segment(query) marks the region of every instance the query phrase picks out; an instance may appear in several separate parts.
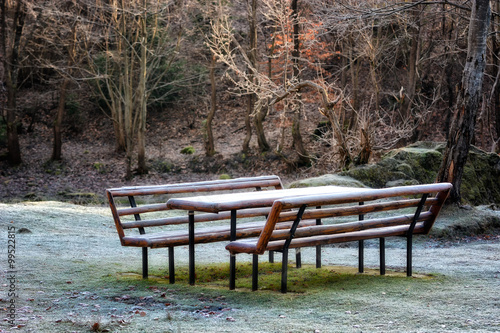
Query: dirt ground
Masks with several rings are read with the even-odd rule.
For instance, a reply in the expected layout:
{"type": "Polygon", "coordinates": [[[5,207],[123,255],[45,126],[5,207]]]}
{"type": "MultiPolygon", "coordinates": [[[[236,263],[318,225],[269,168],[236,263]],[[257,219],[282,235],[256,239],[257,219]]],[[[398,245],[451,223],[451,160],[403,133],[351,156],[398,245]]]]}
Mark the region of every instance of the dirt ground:
{"type": "MultiPolygon", "coordinates": [[[[258,293],[248,290],[250,257],[239,257],[237,289],[230,292],[227,287],[228,256],[223,243],[197,246],[197,285],[189,286],[187,282],[187,248],[176,249],[177,284],[168,285],[167,250],[150,250],[150,279],[142,281],[140,249],[121,247],[109,211],[104,202],[104,189],[111,187],[215,179],[227,173],[230,177],[278,174],[285,183],[315,175],[322,171],[318,169],[291,170],[271,154],[261,159],[250,155],[238,161],[243,132],[239,128],[242,120],[235,117],[219,117],[216,123],[216,149],[223,153],[201,163],[203,147],[198,124],[193,124],[197,116],[177,118],[164,115],[168,119],[180,118],[176,122],[156,120],[150,124],[147,152],[151,169],[149,174],[124,181],[124,157],[115,153],[110,121],[104,118],[83,119],[89,130],[74,137],[66,133],[63,149],[63,162],[57,163],[47,162],[51,153],[50,117],[37,123],[33,130],[21,136],[24,165],[13,169],[0,162],[0,332],[316,332],[500,332],[500,245],[497,210],[483,209],[444,211],[431,237],[418,237],[414,250],[414,278],[405,277],[405,243],[399,240],[387,240],[388,275],[377,276],[378,247],[368,243],[365,258],[368,273],[356,274],[357,250],[352,246],[323,248],[323,267],[320,271],[310,267],[315,259],[310,249],[303,250],[304,268],[290,270],[290,292],[283,296],[275,285],[279,275],[272,266],[262,266],[258,293]],[[179,154],[180,149],[192,145],[198,153],[193,156],[179,154]],[[8,320],[12,310],[15,315],[14,325],[8,320]]],[[[275,144],[277,119],[270,118],[268,124],[275,144]]],[[[318,119],[314,119],[303,132],[311,134],[318,119]]]]}
{"type": "Polygon", "coordinates": [[[168,284],[166,250],[160,249],[150,251],[151,278],[145,282],[140,278],[141,264],[139,249],[121,247],[108,209],[104,206],[85,206],[52,201],[0,204],[0,286],[0,332],[291,332],[500,332],[500,238],[492,234],[479,236],[436,238],[459,220],[473,219],[480,211],[446,210],[437,221],[435,235],[418,237],[414,249],[414,278],[405,277],[405,243],[392,238],[387,241],[387,255],[388,275],[377,275],[378,259],[378,246],[369,243],[365,255],[367,274],[356,274],[357,248],[352,246],[323,248],[323,269],[309,268],[315,261],[311,248],[303,250],[304,268],[290,270],[290,293],[282,294],[270,284],[280,274],[267,272],[271,268],[262,268],[259,285],[262,289],[252,293],[246,286],[249,257],[239,257],[237,289],[228,291],[226,273],[228,257],[223,244],[199,245],[196,252],[197,272],[197,286],[189,286],[186,281],[187,248],[179,248],[176,253],[177,284],[168,284]],[[15,258],[8,262],[9,240],[15,240],[15,258]],[[15,309],[14,328],[8,320],[12,303],[15,309]],[[222,270],[218,277],[206,279],[206,267],[213,269],[208,275],[215,276],[214,271],[222,270]]]}
{"type": "MultiPolygon", "coordinates": [[[[184,110],[166,110],[162,113],[150,115],[147,132],[146,149],[147,163],[150,173],[143,175],[136,175],[132,180],[125,180],[125,154],[116,152],[112,121],[100,112],[94,111],[78,121],[81,131],[77,132],[70,130],[66,124],[63,140],[62,162],[51,162],[53,136],[52,129],[52,116],[41,112],[32,126],[29,119],[23,119],[23,131],[20,137],[20,141],[23,163],[19,166],[11,167],[0,157],[0,202],[51,200],[92,202],[101,203],[104,199],[104,189],[126,185],[159,184],[201,180],[217,179],[224,174],[232,177],[277,174],[285,181],[300,179],[320,171],[309,168],[290,170],[284,161],[271,152],[264,154],[258,152],[255,134],[250,143],[251,152],[244,154],[240,153],[245,132],[242,127],[244,112],[236,106],[222,106],[214,122],[214,130],[216,156],[209,158],[205,157],[202,126],[204,116],[198,113],[184,110]],[[181,149],[193,146],[194,154],[182,154],[181,149]],[[182,113],[181,117],[176,112],[182,113]]],[[[309,110],[308,121],[303,122],[304,141],[312,143],[310,134],[321,119],[317,110],[309,110]]],[[[278,115],[270,115],[266,123],[269,143],[275,148],[279,136],[278,115]]],[[[287,133],[287,152],[293,156],[291,146],[290,133],[287,133]]],[[[6,153],[6,147],[0,147],[0,156],[6,153]]],[[[136,168],[136,160],[132,165],[136,168]]]]}

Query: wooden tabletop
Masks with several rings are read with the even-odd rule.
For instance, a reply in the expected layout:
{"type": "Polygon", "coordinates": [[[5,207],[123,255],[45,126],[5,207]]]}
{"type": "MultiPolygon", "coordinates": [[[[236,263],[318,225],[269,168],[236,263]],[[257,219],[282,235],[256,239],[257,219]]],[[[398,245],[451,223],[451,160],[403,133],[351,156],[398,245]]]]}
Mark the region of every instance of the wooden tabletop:
{"type": "Polygon", "coordinates": [[[203,196],[172,198],[167,201],[167,207],[170,209],[179,209],[193,211],[199,211],[217,213],[223,211],[228,211],[238,209],[249,208],[268,207],[272,206],[274,201],[279,199],[309,195],[314,195],[334,193],[341,193],[366,191],[367,189],[360,188],[333,186],[321,186],[319,187],[310,187],[276,190],[247,192],[243,192],[226,194],[203,196]]]}

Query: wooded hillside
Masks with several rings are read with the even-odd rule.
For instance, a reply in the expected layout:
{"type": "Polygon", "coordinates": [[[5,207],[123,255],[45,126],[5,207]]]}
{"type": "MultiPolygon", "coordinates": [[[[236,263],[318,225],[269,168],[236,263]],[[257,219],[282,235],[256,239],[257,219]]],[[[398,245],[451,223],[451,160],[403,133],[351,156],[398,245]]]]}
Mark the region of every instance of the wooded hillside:
{"type": "Polygon", "coordinates": [[[262,153],[275,155],[288,169],[332,172],[368,162],[385,151],[421,140],[447,141],[450,127],[465,131],[452,122],[473,87],[478,96],[471,106],[471,119],[466,120],[473,133],[467,141],[488,151],[496,151],[500,132],[500,41],[497,34],[500,8],[500,1],[458,1],[308,0],[245,0],[223,1],[184,0],[174,1],[122,0],[1,0],[1,35],[0,52],[1,106],[0,140],[2,157],[12,165],[30,162],[28,134],[43,130],[43,134],[30,139],[49,141],[53,151],[46,154],[45,160],[65,160],[67,142],[89,137],[96,144],[114,142],[115,149],[108,151],[110,159],[119,157],[124,163],[123,178],[145,173],[161,164],[190,151],[190,146],[197,146],[194,156],[239,153],[243,167],[245,157],[262,153]],[[492,19],[484,27],[470,25],[480,14],[492,19]],[[484,66],[467,67],[466,62],[484,58],[484,66]],[[478,40],[473,58],[470,40],[478,40]],[[177,148],[164,155],[165,146],[177,148]],[[468,69],[471,79],[464,82],[468,69]]]}

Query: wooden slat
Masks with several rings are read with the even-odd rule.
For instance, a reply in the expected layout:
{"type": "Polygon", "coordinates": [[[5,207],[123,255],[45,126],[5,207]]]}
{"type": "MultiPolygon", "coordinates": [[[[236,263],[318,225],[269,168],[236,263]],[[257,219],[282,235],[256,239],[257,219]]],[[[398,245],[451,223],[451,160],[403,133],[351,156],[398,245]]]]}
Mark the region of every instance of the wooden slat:
{"type": "Polygon", "coordinates": [[[358,192],[354,191],[350,192],[314,195],[310,195],[306,197],[300,196],[289,198],[280,199],[280,200],[284,208],[290,208],[299,207],[300,205],[319,206],[371,201],[395,197],[418,195],[426,193],[436,193],[442,191],[448,191],[451,189],[452,185],[448,183],[438,183],[436,184],[405,186],[380,189],[372,189],[368,190],[362,189],[358,192]]]}
{"type": "Polygon", "coordinates": [[[369,191],[371,189],[342,187],[338,186],[322,186],[318,187],[295,188],[276,191],[254,192],[209,195],[207,196],[180,197],[172,198],[167,201],[167,206],[172,209],[194,210],[195,211],[215,212],[226,211],[237,209],[263,207],[269,207],[273,205],[274,201],[292,197],[301,197],[314,195],[318,193],[329,194],[337,193],[342,194],[349,192],[359,193],[361,191],[369,191]]]}
{"type": "Polygon", "coordinates": [[[158,204],[152,204],[144,205],[137,207],[124,208],[118,209],[118,212],[119,216],[123,216],[139,214],[155,212],[168,210],[166,203],[160,203],[158,204]]]}
{"type": "MultiPolygon", "coordinates": [[[[344,223],[333,225],[315,225],[304,226],[296,231],[295,236],[289,247],[307,247],[325,244],[329,244],[329,239],[332,239],[331,243],[335,243],[373,238],[387,237],[389,228],[393,232],[397,229],[397,235],[403,235],[407,231],[412,220],[413,216],[409,215],[401,216],[344,223]]],[[[233,254],[240,253],[259,254],[256,244],[257,240],[240,240],[228,244],[225,248],[233,254]]],[[[290,234],[289,229],[276,229],[272,234],[265,250],[272,251],[281,250],[290,234]]],[[[420,215],[418,227],[419,225],[418,233],[424,230],[421,222],[432,217],[432,213],[426,212],[420,215]]]]}
{"type": "MultiPolygon", "coordinates": [[[[294,238],[308,237],[320,235],[331,235],[341,233],[360,231],[364,230],[404,225],[409,225],[413,219],[413,214],[411,215],[404,215],[389,217],[366,220],[328,225],[316,225],[300,229],[296,231],[294,238]]],[[[288,238],[289,232],[282,230],[277,230],[272,233],[271,241],[288,238]]],[[[433,216],[430,212],[425,212],[420,214],[418,222],[424,221],[433,216]]]]}
{"type": "MultiPolygon", "coordinates": [[[[316,236],[305,238],[298,238],[291,241],[290,248],[295,248],[310,247],[319,245],[339,243],[347,242],[370,239],[382,238],[394,236],[404,236],[408,230],[408,226],[404,226],[388,227],[387,228],[371,229],[361,231],[331,235],[316,236]]],[[[277,241],[269,242],[267,249],[269,251],[282,249],[285,241],[281,240],[277,241]]],[[[422,233],[426,230],[421,222],[415,226],[414,232],[415,234],[422,233]]]]}
{"type": "Polygon", "coordinates": [[[258,187],[269,187],[282,188],[281,179],[277,176],[260,176],[262,177],[239,178],[227,180],[220,180],[185,183],[162,185],[140,186],[115,188],[107,190],[114,196],[117,197],[131,196],[150,195],[173,194],[192,192],[204,192],[215,191],[234,190],[258,187]]]}
{"type": "MultiPolygon", "coordinates": [[[[175,231],[140,235],[128,236],[124,237],[124,242],[126,246],[146,247],[156,248],[174,246],[183,246],[189,244],[189,236],[186,230],[182,231],[175,231]]],[[[224,241],[230,241],[230,228],[226,226],[220,226],[218,227],[202,228],[195,230],[195,243],[206,243],[224,241]]],[[[237,239],[238,238],[258,237],[265,222],[263,221],[239,225],[236,234],[237,239]]],[[[290,228],[291,223],[286,222],[277,224],[277,229],[290,228]]],[[[301,221],[300,227],[312,225],[316,222],[311,220],[301,221]]]]}
{"type": "MultiPolygon", "coordinates": [[[[175,216],[157,219],[125,222],[122,222],[122,228],[127,229],[142,227],[154,227],[172,225],[185,224],[189,222],[187,215],[183,215],[179,216],[175,216]]],[[[194,216],[195,222],[208,222],[215,221],[226,220],[230,219],[230,212],[223,212],[217,213],[198,214],[194,216]]],[[[264,216],[268,214],[271,208],[265,207],[267,208],[262,208],[241,210],[237,212],[237,218],[248,218],[253,217],[264,216]]]]}
{"type": "MultiPolygon", "coordinates": [[[[317,209],[311,208],[304,212],[303,218],[310,219],[318,219],[330,217],[338,217],[356,215],[393,210],[413,207],[417,207],[420,201],[419,199],[411,199],[409,200],[405,200],[385,202],[370,204],[366,204],[361,206],[357,206],[332,208],[325,208],[317,209]]],[[[293,220],[297,214],[293,212],[285,212],[280,214],[278,221],[280,222],[293,220]]],[[[426,200],[426,205],[431,205],[437,203],[437,199],[430,198],[426,200]]]]}

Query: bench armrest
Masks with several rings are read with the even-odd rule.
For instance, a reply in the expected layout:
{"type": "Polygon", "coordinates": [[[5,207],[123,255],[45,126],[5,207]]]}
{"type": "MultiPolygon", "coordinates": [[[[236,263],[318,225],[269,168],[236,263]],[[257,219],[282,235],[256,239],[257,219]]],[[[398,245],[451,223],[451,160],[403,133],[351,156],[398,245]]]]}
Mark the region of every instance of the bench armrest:
{"type": "Polygon", "coordinates": [[[257,254],[262,254],[257,251],[256,243],[255,242],[235,241],[230,243],[226,246],[226,250],[228,250],[232,256],[233,255],[240,253],[257,254]]]}

